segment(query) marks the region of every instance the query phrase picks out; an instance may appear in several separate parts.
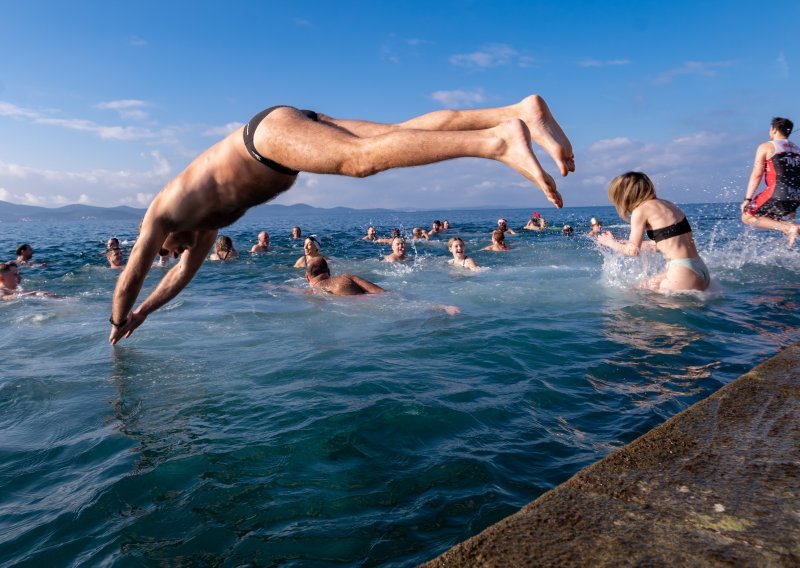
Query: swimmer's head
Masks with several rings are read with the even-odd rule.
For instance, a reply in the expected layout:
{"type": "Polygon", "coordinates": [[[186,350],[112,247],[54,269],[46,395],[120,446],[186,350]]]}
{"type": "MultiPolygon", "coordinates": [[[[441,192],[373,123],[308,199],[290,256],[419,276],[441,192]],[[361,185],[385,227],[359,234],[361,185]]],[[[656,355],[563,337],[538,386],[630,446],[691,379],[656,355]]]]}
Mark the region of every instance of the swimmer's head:
{"type": "Polygon", "coordinates": [[[312,255],[317,253],[320,245],[319,241],[312,235],[305,238],[304,244],[304,251],[306,255],[312,255]]]}
{"type": "Polygon", "coordinates": [[[780,117],[774,117],[771,122],[771,128],[778,132],[780,134],[788,138],[793,130],[793,122],[788,119],[780,117]]]}
{"type": "Polygon", "coordinates": [[[414,238],[421,238],[423,235],[423,231],[421,227],[416,227],[412,229],[412,234],[414,238]]]}
{"type": "Polygon", "coordinates": [[[507,225],[507,222],[505,218],[501,218],[497,220],[498,227],[500,227],[501,229],[505,229],[507,225]]]}
{"type": "Polygon", "coordinates": [[[367,236],[371,238],[376,237],[377,235],[376,227],[374,226],[369,226],[367,230],[367,236]]]}
{"type": "Polygon", "coordinates": [[[574,231],[572,227],[569,225],[564,225],[562,229],[562,234],[566,236],[568,236],[572,235],[574,231]]]}
{"type": "Polygon", "coordinates": [[[16,249],[16,253],[18,257],[22,256],[23,260],[26,261],[30,260],[32,257],[34,252],[30,244],[23,244],[16,249]]]}
{"type": "Polygon", "coordinates": [[[618,176],[611,181],[608,190],[608,195],[610,200],[623,220],[628,221],[630,213],[638,206],[647,201],[656,198],[655,188],[649,177],[645,173],[632,171],[618,176]]]}
{"type": "Polygon", "coordinates": [[[403,238],[398,236],[392,240],[392,252],[400,256],[404,256],[406,251],[406,243],[403,238]]]}
{"type": "Polygon", "coordinates": [[[532,218],[535,219],[537,219],[541,217],[541,216],[538,212],[534,211],[532,214],[532,218]]]}
{"type": "Polygon", "coordinates": [[[229,252],[234,249],[232,240],[228,235],[219,236],[215,244],[215,248],[216,252],[229,252]]]}
{"type": "Polygon", "coordinates": [[[171,256],[178,258],[183,252],[195,246],[197,241],[197,231],[179,231],[168,234],[158,253],[160,257],[171,256]]]}
{"type": "Polygon", "coordinates": [[[299,226],[294,226],[292,229],[292,237],[293,239],[297,239],[301,238],[301,230],[299,226]]]}
{"type": "Polygon", "coordinates": [[[464,252],[465,248],[464,241],[459,237],[454,237],[448,240],[448,248],[452,253],[456,253],[460,254],[464,252]]]}
{"type": "Polygon", "coordinates": [[[114,237],[111,238],[107,240],[107,248],[108,250],[113,249],[118,249],[120,248],[120,244],[118,238],[114,237]]]}
{"type": "Polygon", "coordinates": [[[593,217],[590,220],[590,226],[602,226],[602,224],[597,218],[593,217]]]}
{"type": "Polygon", "coordinates": [[[310,259],[306,264],[306,275],[308,280],[322,276],[330,276],[330,270],[326,260],[321,256],[310,259]]]}
{"type": "Polygon", "coordinates": [[[396,238],[401,237],[401,233],[399,229],[397,228],[393,228],[390,235],[392,239],[396,238]]]}
{"type": "Polygon", "coordinates": [[[504,243],[504,231],[503,231],[499,229],[493,231],[492,236],[492,240],[498,243],[504,243]]]}
{"type": "Polygon", "coordinates": [[[111,266],[121,266],[123,259],[123,254],[120,248],[111,248],[106,252],[106,257],[108,261],[111,266]]]}
{"type": "Polygon", "coordinates": [[[269,233],[265,231],[263,231],[258,234],[258,240],[259,244],[265,245],[269,245],[270,239],[269,233]]]}
{"type": "Polygon", "coordinates": [[[0,263],[0,280],[2,283],[2,287],[8,290],[16,289],[23,277],[19,274],[17,262],[8,262],[6,263],[0,263]]]}

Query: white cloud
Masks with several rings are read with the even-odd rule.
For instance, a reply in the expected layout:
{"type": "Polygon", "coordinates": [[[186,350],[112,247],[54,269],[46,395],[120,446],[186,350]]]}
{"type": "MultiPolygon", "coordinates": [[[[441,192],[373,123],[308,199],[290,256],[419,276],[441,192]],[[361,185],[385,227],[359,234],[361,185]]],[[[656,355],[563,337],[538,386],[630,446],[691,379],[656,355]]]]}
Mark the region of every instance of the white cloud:
{"type": "Polygon", "coordinates": [[[691,75],[709,77],[715,77],[719,69],[725,68],[733,66],[735,62],[731,61],[707,62],[687,61],[680,67],[666,71],[657,76],[654,82],[657,84],[669,84],[677,77],[683,75],[691,75]]]}
{"type": "Polygon", "coordinates": [[[784,54],[784,52],[780,52],[777,58],[777,63],[781,74],[783,78],[789,78],[789,66],[784,54]]]}
{"type": "Polygon", "coordinates": [[[231,122],[221,126],[213,127],[209,128],[202,132],[202,136],[224,137],[241,127],[244,124],[240,122],[231,122]]]}
{"type": "Polygon", "coordinates": [[[118,113],[121,118],[126,119],[142,120],[148,117],[148,113],[144,109],[150,106],[148,102],[134,99],[123,99],[125,100],[111,101],[98,103],[95,107],[102,110],[112,110],[118,113]]]}
{"type": "Polygon", "coordinates": [[[631,61],[627,59],[607,60],[604,61],[600,60],[590,59],[580,61],[579,65],[582,67],[597,67],[618,66],[627,65],[631,64],[631,61]]]}
{"type": "Polygon", "coordinates": [[[513,64],[523,67],[531,66],[533,60],[531,57],[522,55],[509,45],[503,44],[488,45],[477,51],[470,53],[452,55],[449,59],[452,64],[463,67],[482,69],[513,64]]]}
{"type": "Polygon", "coordinates": [[[437,101],[447,108],[460,108],[472,106],[484,102],[485,98],[482,89],[476,89],[471,91],[460,90],[444,91],[437,91],[431,94],[431,98],[437,101]]]}
{"type": "Polygon", "coordinates": [[[157,134],[148,129],[126,126],[105,126],[86,119],[74,119],[54,118],[43,112],[30,109],[26,109],[10,103],[0,102],[0,116],[4,116],[19,120],[24,120],[37,124],[56,126],[71,130],[90,132],[102,139],[127,140],[138,140],[154,138],[157,134]]]}

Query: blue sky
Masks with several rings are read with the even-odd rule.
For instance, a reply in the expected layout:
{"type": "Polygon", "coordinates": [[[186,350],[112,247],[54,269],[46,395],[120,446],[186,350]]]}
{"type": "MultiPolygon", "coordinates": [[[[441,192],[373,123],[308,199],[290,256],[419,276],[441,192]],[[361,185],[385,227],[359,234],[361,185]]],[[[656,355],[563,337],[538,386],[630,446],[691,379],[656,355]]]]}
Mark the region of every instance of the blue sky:
{"type": "MultiPolygon", "coordinates": [[[[441,1],[151,2],[0,0],[0,200],[52,207],[72,203],[143,206],[198,154],[267,105],[288,104],[340,117],[394,122],[437,109],[506,105],[534,92],[543,95],[574,145],[578,172],[558,181],[567,206],[607,204],[606,187],[610,178],[631,168],[646,171],[655,181],[660,195],[679,203],[738,200],[743,194],[756,146],[767,138],[770,118],[777,115],[800,121],[797,32],[800,21],[800,1],[763,6],[742,1],[441,1]]],[[[329,207],[445,208],[514,206],[544,207],[543,194],[500,163],[463,159],[425,167],[391,171],[364,180],[302,174],[295,187],[275,201],[329,207]]],[[[538,153],[547,171],[557,173],[548,156],[538,153]]]]}

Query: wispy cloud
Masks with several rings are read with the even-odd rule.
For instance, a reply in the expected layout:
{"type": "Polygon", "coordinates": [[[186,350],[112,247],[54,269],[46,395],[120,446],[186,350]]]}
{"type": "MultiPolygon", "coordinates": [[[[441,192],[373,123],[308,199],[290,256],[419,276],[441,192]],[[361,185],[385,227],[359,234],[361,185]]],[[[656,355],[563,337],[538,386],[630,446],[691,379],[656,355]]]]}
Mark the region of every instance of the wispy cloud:
{"type": "Polygon", "coordinates": [[[691,75],[709,77],[715,77],[719,69],[727,68],[735,65],[735,61],[705,62],[689,61],[677,68],[668,70],[657,76],[654,82],[657,84],[669,84],[677,77],[683,75],[691,75]]]}
{"type": "Polygon", "coordinates": [[[472,106],[484,102],[485,98],[482,89],[478,89],[470,91],[460,90],[443,91],[445,90],[436,91],[431,94],[431,98],[437,101],[447,108],[459,108],[472,106]]]}
{"type": "Polygon", "coordinates": [[[136,48],[140,48],[145,47],[148,45],[147,41],[140,37],[133,35],[135,36],[130,36],[129,41],[129,45],[136,48]]]}
{"type": "Polygon", "coordinates": [[[102,205],[117,205],[121,204],[146,205],[152,198],[154,194],[146,189],[163,186],[174,173],[172,166],[157,150],[142,156],[152,164],[149,169],[138,171],[97,169],[85,171],[64,171],[34,168],[0,161],[0,199],[17,203],[46,206],[62,205],[68,203],[90,203],[102,205]],[[129,197],[136,194],[136,198],[129,197]]]}
{"type": "Polygon", "coordinates": [[[121,118],[127,119],[142,120],[148,118],[148,113],[144,109],[151,105],[145,101],[134,99],[123,99],[125,100],[109,101],[99,103],[94,107],[103,110],[112,110],[118,113],[121,118]]]}
{"type": "Polygon", "coordinates": [[[784,54],[784,52],[780,52],[777,58],[777,62],[779,70],[783,78],[789,78],[789,66],[784,54]]]}
{"type": "Polygon", "coordinates": [[[579,65],[582,67],[595,67],[622,66],[631,64],[631,61],[627,59],[603,60],[587,59],[580,62],[579,65]]]}
{"type": "Polygon", "coordinates": [[[202,134],[204,136],[223,137],[227,135],[241,127],[244,124],[240,122],[232,122],[221,126],[211,127],[203,131],[202,134]]]}
{"type": "Polygon", "coordinates": [[[477,51],[471,53],[457,54],[451,56],[449,60],[453,65],[464,67],[479,69],[485,69],[507,65],[516,65],[522,67],[527,67],[532,66],[533,61],[532,57],[520,54],[517,50],[506,44],[491,44],[484,47],[477,51]]]}
{"type": "Polygon", "coordinates": [[[613,177],[630,170],[643,171],[655,180],[660,196],[681,201],[715,201],[729,198],[729,187],[736,186],[736,191],[742,191],[742,187],[731,176],[747,176],[749,172],[751,146],[747,142],[747,136],[742,134],[726,134],[701,131],[691,133],[658,143],[638,141],[627,137],[621,137],[599,140],[589,146],[580,161],[580,172],[592,172],[579,180],[582,186],[592,188],[602,192],[613,177]]]}
{"type": "Polygon", "coordinates": [[[71,130],[90,132],[102,139],[123,140],[133,140],[152,139],[158,135],[149,129],[129,126],[105,126],[86,119],[69,119],[53,117],[43,112],[24,108],[10,103],[0,102],[0,115],[18,120],[24,120],[36,124],[56,126],[71,130]]]}

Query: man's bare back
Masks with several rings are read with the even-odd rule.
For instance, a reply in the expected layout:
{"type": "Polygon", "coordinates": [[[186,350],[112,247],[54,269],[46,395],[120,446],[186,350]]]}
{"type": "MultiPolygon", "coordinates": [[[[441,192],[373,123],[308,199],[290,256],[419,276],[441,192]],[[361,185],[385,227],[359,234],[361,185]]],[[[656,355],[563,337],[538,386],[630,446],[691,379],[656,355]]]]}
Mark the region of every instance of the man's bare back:
{"type": "Polygon", "coordinates": [[[321,289],[328,293],[341,296],[352,295],[374,294],[385,292],[385,290],[379,286],[358,276],[351,274],[341,274],[325,279],[319,281],[311,287],[315,289],[321,289]]]}

